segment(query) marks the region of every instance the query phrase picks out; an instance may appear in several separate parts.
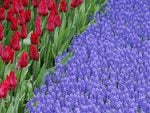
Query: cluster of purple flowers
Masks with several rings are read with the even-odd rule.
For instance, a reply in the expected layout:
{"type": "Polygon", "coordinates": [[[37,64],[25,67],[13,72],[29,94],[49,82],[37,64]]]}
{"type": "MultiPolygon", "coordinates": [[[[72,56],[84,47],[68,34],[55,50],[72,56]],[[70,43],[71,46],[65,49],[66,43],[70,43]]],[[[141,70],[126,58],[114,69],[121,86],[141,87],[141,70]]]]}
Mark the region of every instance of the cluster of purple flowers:
{"type": "Polygon", "coordinates": [[[150,113],[150,0],[110,0],[107,5],[106,9],[110,10],[104,16],[100,16],[98,13],[95,17],[96,21],[97,22],[87,28],[83,33],[78,36],[73,38],[72,44],[70,47],[69,51],[75,51],[75,52],[71,59],[64,65],[60,64],[61,59],[65,57],[67,53],[65,55],[61,56],[56,59],[56,63],[57,71],[53,73],[46,77],[45,84],[40,87],[35,93],[34,98],[27,103],[27,109],[32,113],[150,113]]]}

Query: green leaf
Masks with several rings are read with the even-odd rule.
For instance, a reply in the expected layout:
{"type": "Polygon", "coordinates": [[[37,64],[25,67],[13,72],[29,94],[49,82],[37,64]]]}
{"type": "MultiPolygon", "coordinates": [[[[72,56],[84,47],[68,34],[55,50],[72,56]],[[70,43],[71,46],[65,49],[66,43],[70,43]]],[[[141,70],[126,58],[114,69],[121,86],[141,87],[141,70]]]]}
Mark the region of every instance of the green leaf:
{"type": "Polygon", "coordinates": [[[37,76],[37,78],[34,83],[34,86],[37,87],[38,87],[43,83],[46,70],[45,68],[45,64],[44,63],[40,71],[40,72],[37,76]]]}
{"type": "Polygon", "coordinates": [[[13,101],[12,101],[8,108],[7,113],[14,113],[14,110],[13,101]]]}
{"type": "Polygon", "coordinates": [[[62,64],[66,64],[69,59],[73,56],[74,52],[73,51],[71,52],[63,59],[62,60],[60,63],[62,64]]]}
{"type": "Polygon", "coordinates": [[[68,48],[69,44],[69,40],[67,40],[62,46],[60,50],[59,49],[59,54],[63,53],[62,52],[68,48]]]}

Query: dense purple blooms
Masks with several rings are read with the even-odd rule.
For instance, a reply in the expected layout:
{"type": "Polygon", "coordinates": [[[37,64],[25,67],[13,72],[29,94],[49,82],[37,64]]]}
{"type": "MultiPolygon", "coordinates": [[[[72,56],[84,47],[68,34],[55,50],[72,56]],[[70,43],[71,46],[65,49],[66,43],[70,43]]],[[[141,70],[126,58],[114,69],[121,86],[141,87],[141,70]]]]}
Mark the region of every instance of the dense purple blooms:
{"type": "Polygon", "coordinates": [[[110,0],[107,5],[107,7],[109,10],[106,15],[101,17],[98,13],[95,18],[96,19],[96,23],[86,29],[82,34],[77,37],[74,37],[72,43],[69,50],[71,51],[74,50],[75,52],[72,58],[68,61],[66,65],[62,65],[59,63],[64,56],[68,55],[66,54],[57,58],[56,61],[57,71],[47,76],[45,84],[41,86],[39,90],[35,92],[34,98],[27,103],[27,109],[29,109],[30,113],[149,113],[150,111],[150,5],[149,7],[150,1],[148,0],[110,0]]]}

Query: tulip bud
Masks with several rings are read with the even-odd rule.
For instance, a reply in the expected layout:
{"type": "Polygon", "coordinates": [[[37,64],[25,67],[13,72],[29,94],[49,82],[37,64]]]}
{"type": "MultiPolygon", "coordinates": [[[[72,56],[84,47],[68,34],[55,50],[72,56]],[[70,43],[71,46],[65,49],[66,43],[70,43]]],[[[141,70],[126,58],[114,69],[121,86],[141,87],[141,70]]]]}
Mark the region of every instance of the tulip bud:
{"type": "Polygon", "coordinates": [[[52,0],[50,0],[50,2],[49,7],[48,5],[49,10],[54,10],[57,15],[58,11],[58,8],[56,3],[52,0]]]}
{"type": "Polygon", "coordinates": [[[47,21],[47,30],[51,32],[54,31],[55,27],[55,16],[51,15],[50,15],[47,21]]]}
{"type": "Polygon", "coordinates": [[[32,4],[35,8],[38,7],[39,3],[39,0],[32,0],[32,4]]]}
{"type": "Polygon", "coordinates": [[[37,34],[36,34],[34,31],[31,35],[30,39],[32,44],[38,45],[37,44],[39,43],[39,39],[37,34]]]}
{"type": "Polygon", "coordinates": [[[20,25],[22,25],[26,23],[25,12],[26,11],[22,11],[19,16],[18,23],[20,25]]]}
{"type": "Polygon", "coordinates": [[[45,1],[41,1],[37,9],[38,14],[44,16],[48,15],[48,7],[45,1]]]}
{"type": "Polygon", "coordinates": [[[0,21],[4,20],[5,18],[5,9],[2,7],[0,7],[0,21]]]}
{"type": "Polygon", "coordinates": [[[62,12],[66,12],[67,10],[67,2],[65,0],[61,0],[60,7],[60,11],[62,12]]]}
{"type": "Polygon", "coordinates": [[[5,98],[7,95],[9,88],[9,84],[7,80],[4,80],[0,86],[0,99],[3,98],[5,98]]]}
{"type": "Polygon", "coordinates": [[[13,8],[14,8],[16,13],[18,14],[22,12],[24,8],[21,0],[14,0],[13,3],[13,8]]]}
{"type": "Polygon", "coordinates": [[[83,0],[72,0],[71,3],[71,7],[70,5],[71,9],[72,9],[82,4],[83,0]]]}
{"type": "Polygon", "coordinates": [[[12,48],[16,51],[20,50],[20,42],[19,33],[17,32],[15,32],[11,39],[10,46],[12,48]]]}
{"type": "Polygon", "coordinates": [[[17,67],[19,68],[23,68],[27,66],[28,62],[28,54],[25,52],[24,51],[21,55],[20,59],[19,59],[17,67]]]}
{"type": "Polygon", "coordinates": [[[17,84],[17,78],[14,72],[12,70],[9,74],[8,76],[7,74],[7,79],[6,79],[9,84],[9,88],[12,89],[16,88],[17,84]]]}
{"type": "Polygon", "coordinates": [[[61,25],[61,17],[59,15],[55,15],[55,26],[60,27],[61,25]]]}
{"type": "Polygon", "coordinates": [[[18,19],[13,17],[11,19],[11,30],[15,31],[16,30],[18,29],[18,19]]]}
{"type": "Polygon", "coordinates": [[[7,20],[10,21],[12,20],[10,19],[14,16],[15,12],[14,8],[12,8],[8,10],[7,16],[7,20]]]}
{"type": "Polygon", "coordinates": [[[25,23],[22,27],[20,34],[20,36],[23,40],[24,39],[27,37],[27,27],[25,23]]]}
{"type": "Polygon", "coordinates": [[[38,61],[39,59],[39,55],[36,45],[31,45],[30,48],[30,57],[33,61],[34,60],[38,61]]]}
{"type": "Polygon", "coordinates": [[[3,5],[5,9],[8,9],[10,6],[10,0],[4,0],[4,5],[3,5]]]}
{"type": "Polygon", "coordinates": [[[29,3],[28,0],[22,0],[22,3],[24,7],[28,6],[29,3]]]}
{"type": "Polygon", "coordinates": [[[26,10],[25,13],[25,18],[26,22],[29,22],[31,19],[31,11],[30,10],[26,10]]]}
{"type": "Polygon", "coordinates": [[[39,36],[43,35],[42,34],[42,23],[41,18],[42,17],[38,16],[35,21],[35,33],[39,36]]]}
{"type": "Polygon", "coordinates": [[[5,46],[3,50],[2,51],[2,55],[1,56],[4,62],[5,62],[7,65],[10,61],[12,64],[14,56],[14,52],[9,46],[5,46]]]}

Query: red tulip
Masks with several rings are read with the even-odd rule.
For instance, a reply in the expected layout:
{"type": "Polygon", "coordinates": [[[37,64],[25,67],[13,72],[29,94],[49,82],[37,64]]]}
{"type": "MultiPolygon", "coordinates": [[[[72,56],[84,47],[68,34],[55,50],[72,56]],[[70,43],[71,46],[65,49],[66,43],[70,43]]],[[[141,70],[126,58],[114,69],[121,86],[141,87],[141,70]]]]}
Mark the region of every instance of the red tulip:
{"type": "Polygon", "coordinates": [[[25,12],[26,11],[22,11],[19,16],[18,23],[20,25],[22,25],[26,23],[25,12]]]}
{"type": "Polygon", "coordinates": [[[23,40],[24,39],[27,37],[27,27],[25,23],[22,27],[20,34],[20,36],[23,40]]]}
{"type": "Polygon", "coordinates": [[[16,88],[17,84],[17,78],[14,72],[15,71],[11,71],[9,74],[9,76],[8,74],[6,79],[9,84],[9,88],[12,89],[16,88]]]}
{"type": "Polygon", "coordinates": [[[2,7],[0,7],[0,20],[4,20],[5,18],[5,9],[2,7]]]}
{"type": "Polygon", "coordinates": [[[2,55],[1,56],[4,62],[5,62],[7,65],[10,61],[12,64],[14,56],[14,52],[9,46],[5,46],[3,50],[2,51],[2,55]]]}
{"type": "Polygon", "coordinates": [[[30,57],[33,61],[34,60],[38,61],[39,59],[39,55],[36,45],[31,45],[30,48],[30,57]]]}
{"type": "Polygon", "coordinates": [[[3,26],[0,22],[0,40],[3,40],[4,36],[3,30],[3,26]]]}
{"type": "Polygon", "coordinates": [[[45,1],[43,1],[45,0],[41,1],[37,9],[38,14],[44,16],[48,15],[48,7],[45,1]]]}
{"type": "Polygon", "coordinates": [[[42,17],[38,16],[35,21],[35,33],[39,36],[43,35],[42,34],[42,23],[41,18],[42,17]]]}
{"type": "Polygon", "coordinates": [[[48,2],[47,1],[48,5],[48,9],[51,10],[52,10],[52,9],[54,2],[53,0],[47,0],[48,2]]]}
{"type": "Polygon", "coordinates": [[[56,3],[55,2],[52,8],[52,10],[56,11],[55,12],[55,14],[58,14],[58,8],[56,3]]]}
{"type": "Polygon", "coordinates": [[[57,15],[58,11],[58,8],[56,3],[52,0],[50,0],[49,7],[48,6],[49,10],[54,10],[57,15]]]}
{"type": "Polygon", "coordinates": [[[55,16],[54,15],[50,15],[47,21],[47,30],[51,32],[54,31],[55,27],[55,16]]]}
{"type": "Polygon", "coordinates": [[[34,31],[31,35],[30,39],[32,44],[38,45],[37,44],[39,43],[39,39],[37,34],[36,34],[34,31]]]}
{"type": "Polygon", "coordinates": [[[17,32],[15,32],[11,39],[10,45],[11,47],[12,48],[16,51],[20,50],[20,40],[19,33],[17,32]]]}
{"type": "Polygon", "coordinates": [[[34,7],[38,7],[39,3],[39,0],[32,0],[32,4],[34,7]]]}
{"type": "Polygon", "coordinates": [[[7,95],[9,88],[9,84],[7,80],[4,80],[0,86],[0,99],[3,98],[5,98],[7,95]]]}
{"type": "Polygon", "coordinates": [[[71,3],[71,7],[70,5],[71,9],[72,9],[80,5],[81,3],[82,5],[83,0],[72,0],[71,3]]]}
{"type": "Polygon", "coordinates": [[[55,15],[55,26],[60,27],[61,25],[61,17],[59,15],[55,15]]]}
{"type": "Polygon", "coordinates": [[[51,16],[55,16],[57,13],[53,10],[51,10],[50,12],[49,19],[51,16]]]}
{"type": "Polygon", "coordinates": [[[25,18],[26,22],[29,22],[31,19],[31,11],[30,10],[26,10],[25,13],[25,18]]]}
{"type": "Polygon", "coordinates": [[[14,0],[13,3],[13,8],[14,8],[16,13],[18,14],[22,12],[24,8],[21,0],[14,0]]]}
{"type": "Polygon", "coordinates": [[[10,19],[14,16],[15,12],[14,8],[12,8],[8,10],[7,16],[7,20],[10,21],[12,20],[10,19]]]}
{"type": "Polygon", "coordinates": [[[23,68],[27,66],[28,62],[28,53],[24,52],[21,54],[21,55],[20,59],[19,59],[17,67],[19,68],[23,68]]]}
{"type": "Polygon", "coordinates": [[[22,0],[22,3],[24,7],[28,6],[29,3],[28,0],[22,0]]]}
{"type": "Polygon", "coordinates": [[[10,6],[10,0],[4,0],[4,6],[3,4],[4,8],[8,9],[10,6]]]}
{"type": "Polygon", "coordinates": [[[13,17],[11,19],[11,30],[15,31],[16,30],[18,29],[18,19],[13,17]]]}
{"type": "Polygon", "coordinates": [[[67,2],[65,0],[61,0],[60,7],[60,11],[62,12],[66,12],[67,10],[67,2]]]}

